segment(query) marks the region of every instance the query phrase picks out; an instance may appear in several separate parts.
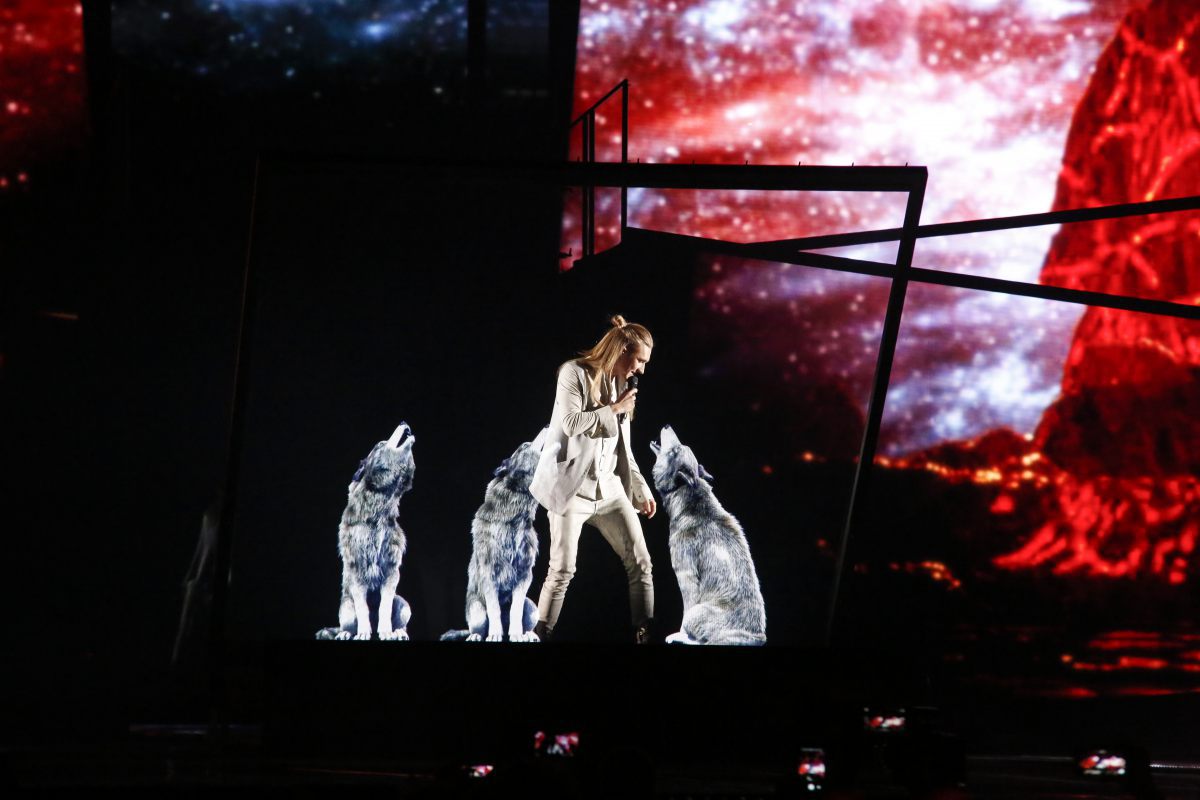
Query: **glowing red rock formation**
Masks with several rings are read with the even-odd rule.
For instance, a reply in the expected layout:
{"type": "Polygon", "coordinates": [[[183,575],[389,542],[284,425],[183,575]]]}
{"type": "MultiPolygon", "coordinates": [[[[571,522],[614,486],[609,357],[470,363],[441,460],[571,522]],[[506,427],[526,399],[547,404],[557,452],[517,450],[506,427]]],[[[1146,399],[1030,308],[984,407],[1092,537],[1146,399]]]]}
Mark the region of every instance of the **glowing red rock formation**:
{"type": "MultiPolygon", "coordinates": [[[[1048,567],[1056,573],[1079,573],[1119,577],[1151,573],[1177,584],[1186,581],[1200,523],[1200,323],[1093,307],[1081,318],[1066,362],[1060,398],[1044,413],[1033,443],[1054,469],[1050,517],[1019,549],[995,560],[1004,568],[1048,567]]],[[[1200,194],[1200,6],[1191,0],[1153,0],[1130,12],[1098,63],[1090,85],[1074,115],[1053,208],[1064,209],[1200,194]]],[[[1200,213],[1186,212],[1064,226],[1052,243],[1041,276],[1043,283],[1200,305],[1200,213]]]]}

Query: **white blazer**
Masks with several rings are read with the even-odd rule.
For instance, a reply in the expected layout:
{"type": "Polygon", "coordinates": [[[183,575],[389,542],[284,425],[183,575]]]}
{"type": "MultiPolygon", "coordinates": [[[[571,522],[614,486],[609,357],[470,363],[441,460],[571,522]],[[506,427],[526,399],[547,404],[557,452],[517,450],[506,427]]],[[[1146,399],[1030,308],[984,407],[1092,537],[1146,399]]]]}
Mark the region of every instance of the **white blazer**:
{"type": "Polygon", "coordinates": [[[592,381],[589,371],[579,360],[565,362],[559,369],[555,400],[546,440],[530,486],[530,492],[537,501],[551,513],[563,514],[583,483],[595,458],[600,439],[618,437],[616,472],[629,499],[637,508],[652,496],[649,488],[638,467],[630,446],[629,417],[620,422],[609,406],[594,406],[590,400],[592,381]]]}

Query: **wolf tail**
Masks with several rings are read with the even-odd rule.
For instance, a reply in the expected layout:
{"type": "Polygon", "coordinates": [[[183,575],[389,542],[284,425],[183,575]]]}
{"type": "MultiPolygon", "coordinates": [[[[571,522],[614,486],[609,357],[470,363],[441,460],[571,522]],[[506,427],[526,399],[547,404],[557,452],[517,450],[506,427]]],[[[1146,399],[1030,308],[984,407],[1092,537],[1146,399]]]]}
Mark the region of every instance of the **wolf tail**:
{"type": "Polygon", "coordinates": [[[470,632],[468,629],[463,629],[459,630],[448,630],[439,637],[439,641],[461,641],[466,640],[470,632]]]}
{"type": "Polygon", "coordinates": [[[767,639],[765,634],[748,631],[729,631],[709,643],[711,644],[733,646],[761,646],[766,644],[767,639]]]}

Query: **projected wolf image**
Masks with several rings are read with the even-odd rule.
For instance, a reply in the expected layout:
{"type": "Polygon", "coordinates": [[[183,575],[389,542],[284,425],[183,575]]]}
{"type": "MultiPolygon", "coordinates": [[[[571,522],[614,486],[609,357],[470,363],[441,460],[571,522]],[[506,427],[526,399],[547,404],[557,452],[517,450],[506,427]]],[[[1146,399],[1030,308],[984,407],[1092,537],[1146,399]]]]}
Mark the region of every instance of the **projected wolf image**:
{"type": "Polygon", "coordinates": [[[484,502],[476,512],[471,524],[472,553],[467,572],[468,578],[466,600],[467,629],[442,634],[441,640],[489,641],[534,642],[541,640],[534,631],[537,620],[537,607],[526,595],[533,579],[532,572],[538,551],[538,537],[533,525],[538,503],[529,492],[529,486],[547,436],[544,428],[533,441],[522,444],[496,468],[493,479],[487,486],[484,502]]]}
{"type": "Polygon", "coordinates": [[[713,493],[711,476],[698,461],[691,449],[683,444],[668,424],[660,433],[659,441],[650,443],[656,459],[652,472],[654,483],[670,521],[671,561],[683,600],[684,611],[680,630],[666,637],[667,643],[722,645],[761,645],[766,643],[766,614],[758,579],[746,537],[736,519],[723,508],[713,493]]]}
{"type": "Polygon", "coordinates": [[[374,631],[380,640],[407,640],[411,609],[408,602],[397,593],[401,567],[407,544],[406,536],[399,524],[399,501],[412,485],[414,469],[413,450],[415,439],[407,423],[401,422],[388,440],[377,443],[359,466],[348,488],[348,499],[338,530],[338,544],[343,566],[341,599],[338,612],[339,627],[325,628],[317,632],[316,639],[370,640],[374,631]],[[377,605],[372,610],[368,600],[377,596],[377,605]]]}

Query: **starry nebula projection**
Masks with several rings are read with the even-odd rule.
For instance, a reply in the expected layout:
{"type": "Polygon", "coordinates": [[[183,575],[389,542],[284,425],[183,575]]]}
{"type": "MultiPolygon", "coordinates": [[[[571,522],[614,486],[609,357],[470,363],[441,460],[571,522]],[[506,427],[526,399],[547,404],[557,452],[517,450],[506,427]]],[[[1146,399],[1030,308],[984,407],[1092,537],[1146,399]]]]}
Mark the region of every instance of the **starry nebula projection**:
{"type": "Polygon", "coordinates": [[[0,5],[0,198],[37,189],[43,168],[77,156],[85,141],[87,121],[82,8],[78,2],[57,0],[17,0],[0,5]]]}
{"type": "Polygon", "coordinates": [[[193,79],[226,93],[274,93],[293,92],[318,101],[332,93],[416,83],[434,94],[451,93],[460,81],[466,54],[467,24],[466,3],[455,0],[379,0],[367,3],[349,0],[124,0],[114,3],[112,25],[115,52],[132,63],[160,71],[176,79],[193,79]]]}
{"type": "MultiPolygon", "coordinates": [[[[1068,127],[1100,54],[1133,2],[1015,0],[784,2],[583,0],[576,79],[576,111],[582,111],[623,77],[631,81],[629,158],[653,162],[849,165],[926,165],[931,172],[922,221],[928,223],[1047,211],[1051,207],[1068,127]]],[[[892,455],[932,445],[948,436],[973,436],[999,425],[1030,433],[1057,388],[1062,357],[1079,309],[1010,307],[1008,298],[948,296],[930,292],[907,309],[919,321],[924,367],[901,368],[888,400],[908,422],[889,427],[882,445],[892,455]],[[954,409],[949,419],[927,413],[934,406],[954,409]]],[[[659,192],[641,191],[630,195],[630,225],[742,241],[782,239],[828,232],[892,227],[900,223],[903,198],[824,196],[796,214],[784,212],[768,194],[698,193],[664,202],[659,192]]],[[[706,273],[697,287],[699,308],[712,315],[702,326],[725,325],[749,347],[758,347],[767,331],[754,332],[753,318],[772,302],[782,307],[814,300],[850,309],[861,289],[857,281],[833,275],[789,280],[789,291],[771,300],[775,270],[751,263],[706,273]]],[[[1054,230],[1037,228],[918,243],[914,264],[1035,282],[1054,230]]],[[[762,371],[760,381],[837,379],[871,347],[862,336],[878,322],[849,311],[826,322],[845,329],[812,348],[811,360],[789,361],[790,347],[762,371]]],[[[598,158],[618,157],[619,107],[614,99],[599,107],[598,158]]],[[[618,214],[610,201],[599,203],[597,247],[614,242],[618,214]]],[[[871,364],[845,387],[864,407],[871,364]]],[[[577,215],[570,208],[565,216],[564,252],[578,235],[577,215]]],[[[883,260],[894,257],[878,249],[844,249],[841,254],[883,260]]]]}

